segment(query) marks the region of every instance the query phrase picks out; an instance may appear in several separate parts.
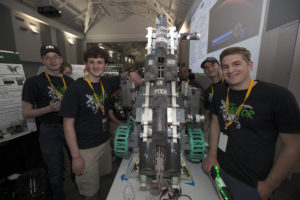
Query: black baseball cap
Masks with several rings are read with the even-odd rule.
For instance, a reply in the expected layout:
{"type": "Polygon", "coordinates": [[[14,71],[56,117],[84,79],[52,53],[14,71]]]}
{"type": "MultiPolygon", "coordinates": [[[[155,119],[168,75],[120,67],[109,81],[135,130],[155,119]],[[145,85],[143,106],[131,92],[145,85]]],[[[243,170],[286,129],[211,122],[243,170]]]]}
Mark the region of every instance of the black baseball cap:
{"type": "Polygon", "coordinates": [[[202,62],[201,67],[203,70],[204,68],[204,64],[207,62],[214,63],[218,63],[219,65],[219,61],[214,57],[208,57],[202,62]]]}
{"type": "Polygon", "coordinates": [[[42,57],[48,53],[49,52],[54,52],[58,54],[60,57],[61,55],[60,50],[58,49],[59,48],[51,44],[45,44],[47,45],[43,45],[40,50],[41,57],[42,57]]]}

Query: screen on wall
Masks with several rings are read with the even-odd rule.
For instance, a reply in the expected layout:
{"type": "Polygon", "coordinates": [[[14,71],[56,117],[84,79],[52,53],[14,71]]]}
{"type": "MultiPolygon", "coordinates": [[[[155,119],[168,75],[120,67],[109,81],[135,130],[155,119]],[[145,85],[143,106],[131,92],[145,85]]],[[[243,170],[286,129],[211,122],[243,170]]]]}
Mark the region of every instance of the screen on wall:
{"type": "Polygon", "coordinates": [[[209,53],[224,47],[231,45],[249,38],[254,36],[258,34],[260,25],[262,9],[262,0],[220,0],[210,9],[209,18],[209,25],[208,40],[207,53],[209,53]]]}

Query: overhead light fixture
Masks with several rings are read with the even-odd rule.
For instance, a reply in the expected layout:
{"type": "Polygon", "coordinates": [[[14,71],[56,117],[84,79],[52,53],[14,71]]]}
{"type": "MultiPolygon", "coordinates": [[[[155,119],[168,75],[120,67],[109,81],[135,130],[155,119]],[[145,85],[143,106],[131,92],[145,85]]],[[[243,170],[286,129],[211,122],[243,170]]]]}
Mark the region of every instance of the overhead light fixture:
{"type": "Polygon", "coordinates": [[[29,27],[33,33],[38,34],[39,34],[39,31],[37,26],[30,24],[29,27]]]}
{"type": "Polygon", "coordinates": [[[63,33],[65,33],[65,37],[69,44],[73,45],[75,42],[75,40],[76,36],[70,33],[66,32],[63,33]]]}
{"type": "MultiPolygon", "coordinates": [[[[27,18],[31,20],[33,20],[40,23],[47,24],[49,24],[36,18],[26,14],[16,11],[19,15],[24,16],[27,18]]],[[[24,21],[24,20],[25,19],[21,20],[24,21]]]]}
{"type": "Polygon", "coordinates": [[[74,39],[73,38],[69,38],[66,40],[70,43],[69,44],[73,45],[74,43],[74,39]]]}
{"type": "Polygon", "coordinates": [[[180,33],[184,33],[188,32],[188,28],[186,24],[187,23],[184,23],[181,28],[179,32],[180,33]]]}
{"type": "Polygon", "coordinates": [[[71,37],[75,38],[79,38],[79,37],[71,33],[64,31],[65,35],[71,37]]]}
{"type": "Polygon", "coordinates": [[[110,57],[114,57],[113,56],[114,51],[110,50],[108,52],[110,57]]]}

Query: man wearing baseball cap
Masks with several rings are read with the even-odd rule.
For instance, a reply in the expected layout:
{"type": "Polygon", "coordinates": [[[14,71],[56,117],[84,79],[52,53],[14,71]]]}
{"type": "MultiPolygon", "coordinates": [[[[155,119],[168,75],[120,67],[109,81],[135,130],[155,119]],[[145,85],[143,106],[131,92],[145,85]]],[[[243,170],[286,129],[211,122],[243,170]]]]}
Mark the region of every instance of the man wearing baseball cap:
{"type": "Polygon", "coordinates": [[[207,136],[210,120],[211,115],[209,109],[210,104],[212,100],[212,98],[214,94],[214,87],[218,84],[222,84],[224,83],[224,79],[223,79],[219,62],[215,57],[208,57],[201,63],[201,67],[204,71],[207,76],[211,79],[212,83],[204,92],[204,101],[205,117],[206,115],[205,120],[203,128],[203,131],[205,135],[205,138],[207,138],[207,136]]]}
{"type": "Polygon", "coordinates": [[[61,105],[61,101],[68,85],[74,81],[70,77],[60,74],[59,70],[63,60],[59,49],[55,46],[51,44],[46,44],[41,47],[40,52],[42,62],[46,67],[46,71],[40,74],[27,79],[23,87],[22,96],[22,114],[24,118],[36,118],[37,123],[39,126],[39,139],[41,151],[45,162],[48,168],[49,181],[53,195],[52,200],[64,200],[63,183],[63,155],[62,148],[65,143],[64,138],[64,134],[62,124],[62,118],[58,114],[61,105]]]}

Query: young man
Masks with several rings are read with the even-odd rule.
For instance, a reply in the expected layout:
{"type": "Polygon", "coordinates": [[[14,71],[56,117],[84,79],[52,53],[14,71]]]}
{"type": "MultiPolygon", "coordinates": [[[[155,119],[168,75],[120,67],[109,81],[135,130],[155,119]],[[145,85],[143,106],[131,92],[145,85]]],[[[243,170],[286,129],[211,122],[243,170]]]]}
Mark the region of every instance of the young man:
{"type": "Polygon", "coordinates": [[[186,66],[180,66],[179,69],[179,74],[178,74],[180,82],[179,83],[177,90],[180,90],[181,88],[181,82],[184,81],[188,82],[188,84],[194,87],[201,89],[201,91],[204,91],[202,85],[200,83],[193,79],[194,80],[190,80],[190,71],[188,67],[186,66]]]}
{"type": "Polygon", "coordinates": [[[286,89],[279,86],[261,81],[253,81],[250,76],[250,73],[253,68],[253,63],[250,58],[250,53],[247,49],[239,47],[232,47],[223,51],[220,56],[221,66],[223,75],[228,86],[221,84],[216,86],[211,108],[212,113],[212,118],[210,127],[209,150],[207,155],[202,164],[205,171],[209,173],[213,165],[221,166],[221,174],[235,200],[267,200],[274,191],[293,168],[299,159],[300,153],[300,114],[298,105],[293,95],[286,89]],[[283,144],[277,159],[273,162],[276,141],[279,136],[283,144]]]}
{"type": "Polygon", "coordinates": [[[60,112],[60,113],[64,118],[64,125],[65,137],[72,156],[72,169],[75,174],[75,178],[80,194],[84,196],[86,200],[94,200],[99,199],[100,176],[111,172],[112,168],[111,153],[111,149],[109,141],[109,134],[104,121],[108,115],[107,111],[110,109],[110,97],[113,90],[119,87],[119,82],[112,78],[101,77],[108,64],[108,56],[101,51],[98,47],[93,47],[84,52],[84,59],[88,73],[86,77],[77,79],[67,91],[64,98],[60,112]]]}
{"type": "Polygon", "coordinates": [[[60,69],[60,73],[61,73],[67,76],[72,77],[72,73],[73,69],[71,65],[72,64],[66,63],[68,62],[63,62],[61,65],[60,69]]]}
{"type": "Polygon", "coordinates": [[[221,68],[217,59],[213,57],[208,57],[202,62],[201,67],[204,71],[207,76],[211,79],[212,83],[204,92],[203,97],[204,95],[204,102],[205,116],[205,120],[203,128],[203,130],[206,139],[209,137],[207,137],[209,126],[210,120],[211,118],[211,114],[209,110],[209,107],[212,100],[212,98],[214,94],[214,89],[217,84],[221,84],[224,83],[224,80],[222,76],[221,69],[221,68]]]}
{"type": "Polygon", "coordinates": [[[36,118],[39,125],[39,137],[40,145],[44,160],[48,168],[49,180],[53,195],[53,200],[64,200],[63,183],[63,157],[62,148],[65,142],[62,124],[62,118],[58,114],[59,109],[60,111],[61,101],[68,85],[74,80],[66,76],[59,73],[60,66],[62,62],[61,54],[59,50],[56,46],[49,44],[41,46],[40,51],[42,62],[46,67],[46,71],[37,76],[32,77],[27,80],[24,85],[22,95],[22,114],[24,118],[36,118]]]}
{"type": "Polygon", "coordinates": [[[113,148],[114,144],[114,140],[117,128],[121,125],[125,125],[126,123],[127,118],[126,113],[121,104],[121,88],[119,88],[119,89],[113,92],[111,98],[111,107],[108,112],[109,118],[110,119],[109,124],[109,131],[112,137],[111,138],[111,145],[113,148]]]}

